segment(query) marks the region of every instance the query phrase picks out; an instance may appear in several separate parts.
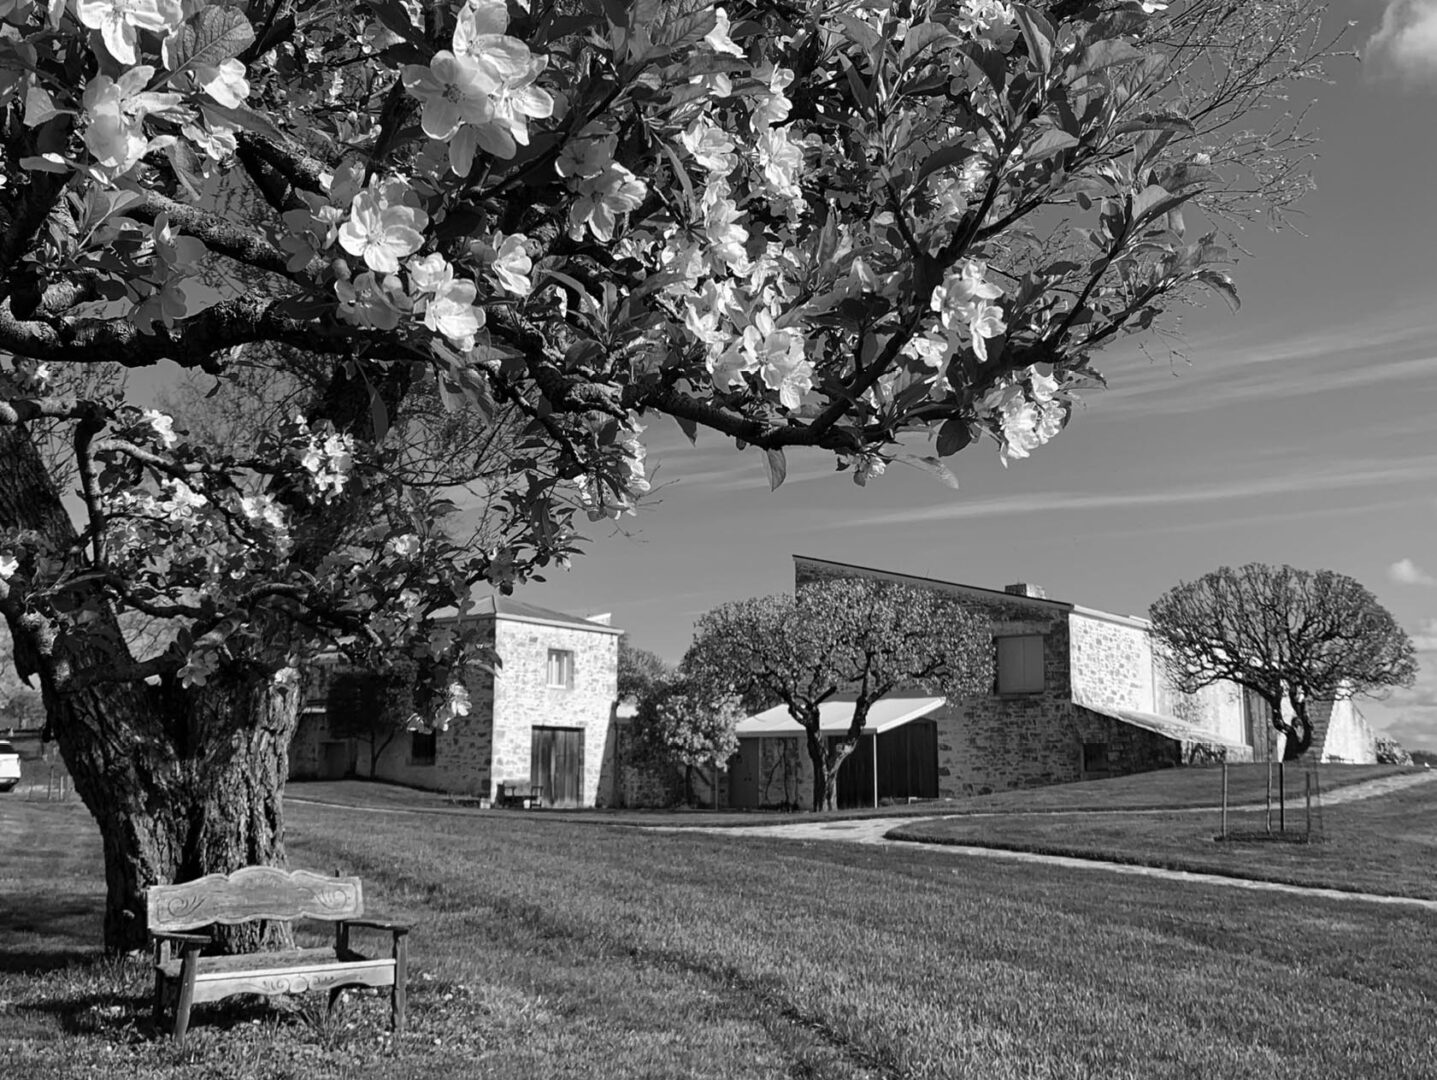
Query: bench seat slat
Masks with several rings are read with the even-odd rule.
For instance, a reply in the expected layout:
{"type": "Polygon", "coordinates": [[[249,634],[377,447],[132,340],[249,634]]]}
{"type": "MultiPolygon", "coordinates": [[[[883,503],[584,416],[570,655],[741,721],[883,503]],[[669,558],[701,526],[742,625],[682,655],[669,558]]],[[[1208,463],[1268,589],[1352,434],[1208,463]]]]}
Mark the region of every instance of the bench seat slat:
{"type": "MultiPolygon", "coordinates": [[[[338,958],[332,945],[290,950],[219,956],[199,956],[198,961],[197,978],[215,978],[230,974],[238,974],[273,969],[280,970],[348,962],[366,962],[367,958],[353,957],[347,961],[338,958]]],[[[176,977],[181,969],[182,959],[177,957],[156,966],[168,977],[176,977]]],[[[390,963],[388,958],[376,962],[390,963]]]]}
{"type": "Polygon", "coordinates": [[[378,960],[288,968],[277,968],[227,972],[197,972],[192,1001],[198,1003],[222,1000],[233,995],[247,993],[266,995],[290,994],[329,990],[347,986],[390,987],[396,982],[393,960],[378,960]]]}

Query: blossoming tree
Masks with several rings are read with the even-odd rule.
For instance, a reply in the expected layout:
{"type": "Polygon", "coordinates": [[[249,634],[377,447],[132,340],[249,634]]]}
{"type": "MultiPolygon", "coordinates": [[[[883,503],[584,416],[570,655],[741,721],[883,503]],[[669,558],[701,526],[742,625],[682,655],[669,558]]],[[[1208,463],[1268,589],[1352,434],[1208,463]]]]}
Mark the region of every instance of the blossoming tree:
{"type": "Polygon", "coordinates": [[[956,602],[933,591],[866,579],[835,579],[804,584],[794,594],[753,598],[724,604],[702,615],[696,626],[694,640],[683,661],[683,671],[700,700],[733,699],[753,708],[782,705],[802,729],[813,775],[812,810],[834,810],[839,769],[859,745],[872,706],[894,692],[914,691],[952,696],[985,694],[993,684],[993,647],[989,623],[956,602]],[[824,736],[820,707],[829,700],[852,701],[847,727],[838,735],[824,736]]]}
{"type": "Polygon", "coordinates": [[[153,881],[281,858],[279,791],[304,655],[322,644],[423,650],[433,675],[424,719],[436,723],[464,708],[453,666],[476,656],[461,632],[435,630],[431,615],[482,581],[504,589],[573,551],[575,506],[597,519],[625,513],[646,490],[643,429],[658,415],[759,448],[777,487],[787,447],[821,447],[864,482],[927,435],[929,467],[973,442],[991,439],[1005,459],[1023,458],[1059,433],[1101,347],[1202,290],[1234,299],[1221,224],[1283,209],[1301,193],[1307,135],[1276,107],[1291,80],[1321,75],[1314,2],[1139,1],[821,0],[512,0],[314,0],[0,0],[0,100],[6,111],[0,194],[0,348],[11,357],[0,398],[0,599],[22,673],[39,676],[54,732],[106,840],[111,947],[139,941],[141,889],[153,881]],[[240,456],[203,447],[142,401],[63,392],[65,370],[102,361],[136,369],[164,361],[227,379],[256,364],[280,372],[299,355],[324,365],[311,394],[240,456]],[[467,546],[430,523],[433,484],[396,469],[414,400],[442,400],[482,423],[503,409],[522,416],[521,449],[498,478],[487,543],[467,546]],[[80,491],[66,502],[35,443],[60,425],[80,491]],[[118,620],[139,610],[172,630],[162,647],[137,653],[118,620]]]}

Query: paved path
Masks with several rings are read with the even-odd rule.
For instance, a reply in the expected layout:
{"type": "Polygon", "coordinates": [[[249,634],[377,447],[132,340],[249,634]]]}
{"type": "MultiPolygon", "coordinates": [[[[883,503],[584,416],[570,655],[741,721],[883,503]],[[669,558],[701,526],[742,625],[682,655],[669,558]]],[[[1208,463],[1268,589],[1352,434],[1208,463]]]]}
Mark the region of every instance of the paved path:
{"type": "MultiPolygon", "coordinates": [[[[944,816],[929,818],[876,818],[766,826],[720,827],[686,827],[682,831],[701,831],[718,835],[771,837],[804,841],[823,840],[889,846],[901,845],[908,850],[931,852],[935,857],[960,856],[1007,860],[1247,889],[1341,900],[1417,907],[1437,912],[1437,900],[1393,896],[1253,880],[1218,874],[1191,872],[1089,859],[962,845],[938,844],[888,839],[887,834],[898,826],[944,820],[944,816]]],[[[1323,806],[1358,801],[1437,779],[1437,771],[1387,777],[1352,785],[1323,796],[1323,806]]]]}

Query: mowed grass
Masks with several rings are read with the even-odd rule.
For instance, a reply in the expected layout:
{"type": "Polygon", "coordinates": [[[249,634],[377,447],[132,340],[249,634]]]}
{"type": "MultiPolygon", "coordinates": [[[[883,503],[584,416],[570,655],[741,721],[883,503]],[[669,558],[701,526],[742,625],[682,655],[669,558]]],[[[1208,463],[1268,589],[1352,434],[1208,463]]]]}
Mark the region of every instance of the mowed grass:
{"type": "MultiPolygon", "coordinates": [[[[578,812],[545,809],[532,812],[589,823],[599,819],[615,824],[709,827],[761,826],[877,816],[910,817],[940,814],[1059,813],[1093,810],[1163,810],[1219,806],[1222,794],[1222,770],[1216,766],[1159,770],[1124,777],[1002,792],[965,799],[935,800],[829,813],[694,809],[590,810],[578,812]]],[[[506,814],[510,811],[477,811],[471,799],[376,782],[343,780],[291,783],[286,791],[298,799],[355,807],[421,808],[455,813],[506,814]]],[[[1360,782],[1424,770],[1383,765],[1324,765],[1316,768],[1322,790],[1328,793],[1360,782]]],[[[1232,806],[1264,802],[1266,790],[1266,767],[1262,765],[1229,766],[1229,799],[1232,806]]],[[[1287,767],[1288,801],[1302,800],[1302,772],[1295,766],[1287,767]]],[[[1274,768],[1274,800],[1277,781],[1274,768]]]]}
{"type": "MultiPolygon", "coordinates": [[[[1263,811],[1229,812],[1227,823],[1230,839],[1220,842],[1221,820],[1219,813],[1034,814],[957,817],[900,825],[888,834],[891,838],[934,843],[969,845],[1090,858],[1345,890],[1437,899],[1437,780],[1367,799],[1314,808],[1312,842],[1284,842],[1276,807],[1271,814],[1274,839],[1268,840],[1263,811]]],[[[1286,814],[1287,837],[1297,840],[1307,837],[1304,805],[1288,803],[1286,814]]]]}
{"type": "Polygon", "coordinates": [[[1118,877],[1101,872],[1012,865],[933,850],[655,832],[527,815],[414,815],[294,806],[289,813],[291,864],[363,874],[373,914],[413,920],[411,1030],[396,1049],[384,1033],[386,998],[357,993],[331,1021],[315,1006],[248,1001],[199,1007],[186,1054],[153,1037],[145,964],[73,963],[73,950],[99,936],[98,844],[74,805],[3,803],[0,812],[24,855],[0,876],[0,919],[9,920],[60,895],[96,904],[89,919],[39,920],[26,936],[0,938],[0,1044],[8,1075],[45,1080],[74,1077],[631,1077],[1213,1078],[1428,1077],[1437,1053],[1430,1010],[1437,995],[1437,923],[1428,912],[1118,877]]]}
{"type": "MultiPolygon", "coordinates": [[[[958,813],[1065,813],[1096,810],[1171,810],[1221,806],[1223,768],[1210,766],[1167,769],[1108,779],[993,793],[968,799],[955,807],[958,813]]],[[[1358,783],[1426,770],[1395,766],[1330,764],[1311,767],[1323,792],[1335,791],[1358,783]]],[[[1228,798],[1230,806],[1263,804],[1267,798],[1269,766],[1262,764],[1237,764],[1228,766],[1228,798]]],[[[1302,802],[1304,788],[1303,767],[1288,765],[1284,771],[1287,802],[1302,802]]],[[[1278,790],[1277,765],[1271,767],[1272,799],[1276,802],[1278,790]]]]}

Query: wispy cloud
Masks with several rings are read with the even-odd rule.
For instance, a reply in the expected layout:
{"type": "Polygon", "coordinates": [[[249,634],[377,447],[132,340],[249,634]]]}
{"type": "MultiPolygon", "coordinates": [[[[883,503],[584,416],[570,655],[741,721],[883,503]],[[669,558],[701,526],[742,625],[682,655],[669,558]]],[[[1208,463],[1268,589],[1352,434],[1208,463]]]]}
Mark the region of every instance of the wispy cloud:
{"type": "Polygon", "coordinates": [[[1428,381],[1437,376],[1437,356],[1426,352],[1432,338],[1432,326],[1387,325],[1380,327],[1363,326],[1362,332],[1334,331],[1281,340],[1254,347],[1251,343],[1225,348],[1220,341],[1202,346],[1201,357],[1190,363],[1163,364],[1127,358],[1106,368],[1110,388],[1087,397],[1096,406],[1140,403],[1144,414],[1176,415],[1276,399],[1287,399],[1405,381],[1428,381]],[[1421,356],[1400,356],[1403,347],[1424,349],[1421,356]]]}
{"type": "Polygon", "coordinates": [[[1390,580],[1398,584],[1433,587],[1437,585],[1437,578],[1420,567],[1411,558],[1404,558],[1391,564],[1387,570],[1387,575],[1390,580]]]}
{"type": "Polygon", "coordinates": [[[1380,26],[1366,44],[1365,55],[1379,74],[1391,74],[1410,83],[1422,83],[1437,86],[1437,0],[1388,0],[1380,26]]]}
{"type": "Polygon", "coordinates": [[[844,524],[858,526],[963,520],[1024,515],[1056,511],[1089,511],[1143,508],[1225,502],[1230,500],[1401,483],[1437,476],[1437,456],[1399,464],[1384,462],[1354,463],[1342,468],[1317,464],[1282,474],[1231,480],[1226,483],[1167,488],[1153,491],[1085,492],[1050,491],[969,501],[959,501],[915,509],[871,514],[849,519],[844,524]]]}
{"type": "MultiPolygon", "coordinates": [[[[1206,517],[1198,520],[1155,523],[1144,523],[1143,530],[1145,535],[1201,532],[1217,530],[1230,531],[1238,525],[1245,526],[1338,517],[1365,517],[1411,506],[1410,497],[1355,504],[1331,505],[1291,511],[1273,512],[1237,513],[1206,517]]],[[[1109,530],[1085,530],[1083,535],[1089,539],[1110,536],[1126,536],[1131,534],[1131,525],[1109,530]]]]}

